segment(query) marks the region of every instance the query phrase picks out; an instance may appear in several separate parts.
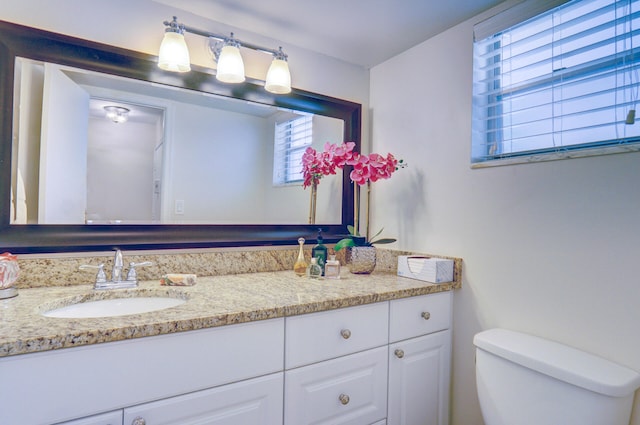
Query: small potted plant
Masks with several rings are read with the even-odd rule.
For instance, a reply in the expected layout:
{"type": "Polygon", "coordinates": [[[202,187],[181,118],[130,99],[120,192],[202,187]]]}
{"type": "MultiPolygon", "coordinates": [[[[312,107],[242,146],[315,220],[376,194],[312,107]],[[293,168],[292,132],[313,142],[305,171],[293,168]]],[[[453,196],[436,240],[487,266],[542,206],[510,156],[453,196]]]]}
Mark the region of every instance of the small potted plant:
{"type": "Polygon", "coordinates": [[[347,228],[350,234],[349,237],[341,239],[333,248],[337,252],[343,248],[347,248],[345,260],[349,266],[351,273],[358,274],[368,274],[374,271],[376,263],[376,248],[372,245],[377,244],[386,244],[396,242],[395,238],[383,238],[375,239],[381,234],[384,229],[382,229],[369,240],[364,236],[359,235],[354,226],[349,225],[347,228]]]}

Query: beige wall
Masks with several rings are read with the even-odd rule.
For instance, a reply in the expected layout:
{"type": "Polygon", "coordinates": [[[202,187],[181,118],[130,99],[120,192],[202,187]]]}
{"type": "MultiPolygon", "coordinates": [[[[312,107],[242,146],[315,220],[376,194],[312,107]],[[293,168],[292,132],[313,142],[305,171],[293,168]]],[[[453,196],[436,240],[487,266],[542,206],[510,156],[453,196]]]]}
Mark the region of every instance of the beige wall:
{"type": "Polygon", "coordinates": [[[474,19],[455,27],[371,69],[372,144],[374,152],[391,152],[409,161],[409,166],[390,179],[374,184],[373,231],[384,225],[386,235],[399,237],[398,248],[463,257],[463,288],[454,295],[453,425],[483,424],[475,394],[473,334],[486,328],[504,327],[536,334],[581,348],[640,371],[640,280],[636,267],[640,253],[640,153],[634,153],[474,170],[469,167],[471,128],[472,30],[474,19]]]}

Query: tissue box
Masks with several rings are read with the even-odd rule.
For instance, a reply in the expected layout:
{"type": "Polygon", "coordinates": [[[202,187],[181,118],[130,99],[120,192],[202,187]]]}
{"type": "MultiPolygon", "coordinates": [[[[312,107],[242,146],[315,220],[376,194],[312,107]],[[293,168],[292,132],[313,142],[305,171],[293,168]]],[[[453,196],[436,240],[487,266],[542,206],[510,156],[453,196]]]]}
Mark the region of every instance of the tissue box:
{"type": "Polygon", "coordinates": [[[398,263],[397,274],[400,276],[434,283],[453,282],[453,260],[432,257],[418,256],[398,256],[398,263]]]}

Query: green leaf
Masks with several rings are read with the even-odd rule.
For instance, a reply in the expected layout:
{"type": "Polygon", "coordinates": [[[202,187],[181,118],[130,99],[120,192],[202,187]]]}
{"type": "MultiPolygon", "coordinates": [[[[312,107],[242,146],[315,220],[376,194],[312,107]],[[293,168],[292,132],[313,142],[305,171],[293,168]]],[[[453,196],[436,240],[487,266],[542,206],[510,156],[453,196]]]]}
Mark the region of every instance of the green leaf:
{"type": "Polygon", "coordinates": [[[350,238],[344,238],[346,239],[342,239],[338,242],[336,244],[334,247],[334,251],[338,252],[338,251],[342,249],[342,248],[355,246],[355,242],[350,238]]]}
{"type": "Polygon", "coordinates": [[[384,229],[385,228],[381,228],[375,235],[370,238],[370,240],[374,240],[375,238],[381,234],[384,229]]]}
{"type": "Polygon", "coordinates": [[[377,240],[369,242],[372,244],[387,244],[392,243],[397,241],[397,239],[391,238],[384,238],[377,240]]]}

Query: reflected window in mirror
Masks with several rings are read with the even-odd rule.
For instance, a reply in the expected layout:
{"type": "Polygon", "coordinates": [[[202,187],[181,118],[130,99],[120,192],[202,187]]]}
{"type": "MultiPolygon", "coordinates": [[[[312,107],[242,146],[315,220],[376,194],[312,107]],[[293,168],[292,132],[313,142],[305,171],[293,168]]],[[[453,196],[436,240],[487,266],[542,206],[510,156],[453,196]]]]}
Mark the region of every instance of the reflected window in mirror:
{"type": "Polygon", "coordinates": [[[302,182],[303,178],[302,169],[302,157],[306,149],[312,145],[313,139],[313,115],[306,114],[301,116],[285,120],[286,121],[276,123],[275,128],[274,165],[274,186],[280,186],[302,182]]]}

